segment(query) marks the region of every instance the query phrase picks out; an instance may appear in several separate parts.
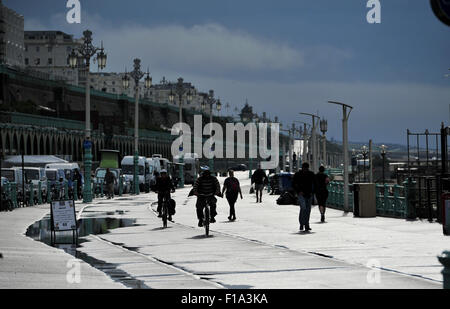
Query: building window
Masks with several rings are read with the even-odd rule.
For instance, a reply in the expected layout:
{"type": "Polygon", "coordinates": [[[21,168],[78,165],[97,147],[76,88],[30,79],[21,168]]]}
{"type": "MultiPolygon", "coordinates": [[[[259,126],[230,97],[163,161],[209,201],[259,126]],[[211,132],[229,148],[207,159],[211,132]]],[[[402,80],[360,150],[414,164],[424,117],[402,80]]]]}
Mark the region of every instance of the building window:
{"type": "Polygon", "coordinates": [[[28,52],[28,45],[25,45],[25,51],[28,52]]]}
{"type": "Polygon", "coordinates": [[[40,65],[40,58],[36,58],[35,61],[35,65],[40,65]]]}
{"type": "Polygon", "coordinates": [[[25,58],[25,65],[29,65],[29,59],[27,58],[25,58]]]}
{"type": "Polygon", "coordinates": [[[52,65],[53,63],[53,59],[52,58],[48,58],[48,65],[52,65]]]}
{"type": "Polygon", "coordinates": [[[114,88],[112,88],[112,92],[116,93],[114,92],[116,92],[116,89],[114,88]]]}
{"type": "Polygon", "coordinates": [[[38,46],[36,46],[36,52],[40,52],[40,47],[38,46]]]}
{"type": "Polygon", "coordinates": [[[48,52],[51,53],[52,51],[52,47],[50,47],[52,46],[48,47],[48,52]]]}

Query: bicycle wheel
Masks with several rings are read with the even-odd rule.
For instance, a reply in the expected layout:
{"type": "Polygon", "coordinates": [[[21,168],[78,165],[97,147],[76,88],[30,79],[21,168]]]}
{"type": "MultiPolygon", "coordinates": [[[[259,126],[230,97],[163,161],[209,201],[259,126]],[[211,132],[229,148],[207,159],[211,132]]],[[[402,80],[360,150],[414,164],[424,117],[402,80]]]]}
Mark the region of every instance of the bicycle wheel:
{"type": "Polygon", "coordinates": [[[204,221],[205,235],[208,236],[209,236],[209,229],[210,217],[210,213],[209,206],[207,205],[204,210],[204,221]]]}
{"type": "Polygon", "coordinates": [[[167,203],[168,202],[164,201],[163,206],[162,213],[163,211],[162,215],[163,225],[164,228],[167,228],[168,214],[167,203]]]}

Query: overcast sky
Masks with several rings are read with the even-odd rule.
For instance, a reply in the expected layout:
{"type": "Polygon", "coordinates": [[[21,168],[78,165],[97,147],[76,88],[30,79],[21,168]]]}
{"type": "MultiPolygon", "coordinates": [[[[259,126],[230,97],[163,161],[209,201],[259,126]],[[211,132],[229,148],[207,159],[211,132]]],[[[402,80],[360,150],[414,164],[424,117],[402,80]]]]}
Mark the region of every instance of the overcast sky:
{"type": "Polygon", "coordinates": [[[97,46],[102,39],[108,56],[107,71],[123,71],[132,67],[132,59],[140,56],[144,67],[149,66],[154,82],[158,82],[163,78],[174,81],[180,76],[191,82],[201,91],[213,89],[223,102],[241,108],[247,99],[257,113],[265,111],[271,117],[278,116],[285,125],[298,121],[312,121],[298,112],[318,113],[328,119],[330,139],[342,140],[341,109],[325,102],[335,100],[354,106],[349,123],[349,140],[354,141],[368,141],[406,144],[406,128],[416,131],[437,131],[442,121],[449,125],[450,79],[444,77],[450,67],[450,29],[434,17],[428,1],[382,0],[381,24],[368,24],[366,18],[368,10],[366,0],[337,1],[333,0],[183,0],[108,0],[82,1],[81,25],[68,24],[66,20],[66,0],[3,0],[5,5],[24,15],[26,30],[61,30],[79,37],[86,28],[92,30],[97,46]]]}

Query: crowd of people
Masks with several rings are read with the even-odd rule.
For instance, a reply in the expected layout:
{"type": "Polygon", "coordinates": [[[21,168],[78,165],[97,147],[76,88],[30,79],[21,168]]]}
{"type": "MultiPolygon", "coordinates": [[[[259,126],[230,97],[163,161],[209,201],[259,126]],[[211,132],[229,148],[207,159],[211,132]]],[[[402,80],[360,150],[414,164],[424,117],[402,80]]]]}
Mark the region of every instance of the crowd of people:
{"type": "MultiPolygon", "coordinates": [[[[225,179],[222,190],[218,179],[210,171],[208,167],[202,167],[202,172],[199,178],[195,182],[190,194],[197,196],[196,211],[199,227],[203,227],[203,210],[207,203],[209,204],[211,211],[210,223],[216,223],[215,218],[217,214],[217,200],[215,196],[227,199],[229,206],[229,221],[236,221],[236,211],[235,206],[239,197],[243,200],[243,196],[239,180],[234,175],[234,170],[228,170],[228,177],[225,179]]],[[[311,207],[314,201],[318,204],[321,217],[321,222],[325,222],[325,213],[328,194],[327,186],[329,182],[329,178],[325,173],[325,168],[321,166],[318,173],[316,174],[309,170],[309,163],[303,163],[302,168],[293,175],[292,180],[292,187],[298,198],[298,203],[300,207],[299,219],[300,231],[308,232],[311,231],[310,222],[311,207]]],[[[155,174],[155,183],[154,190],[158,195],[158,216],[161,217],[161,211],[163,198],[170,199],[170,193],[176,192],[173,183],[165,170],[158,175],[155,174]]],[[[256,203],[262,203],[262,199],[264,188],[268,183],[269,179],[265,172],[259,165],[251,177],[251,184],[256,196],[256,203]]],[[[169,220],[172,221],[172,216],[176,211],[172,211],[169,215],[169,220]]]]}

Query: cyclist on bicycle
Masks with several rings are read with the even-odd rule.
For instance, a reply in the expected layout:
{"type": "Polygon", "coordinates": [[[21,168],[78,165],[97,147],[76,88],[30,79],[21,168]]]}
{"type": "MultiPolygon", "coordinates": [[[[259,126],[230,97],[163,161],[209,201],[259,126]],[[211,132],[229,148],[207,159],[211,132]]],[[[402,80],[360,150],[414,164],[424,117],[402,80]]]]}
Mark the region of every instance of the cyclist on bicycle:
{"type": "MultiPolygon", "coordinates": [[[[169,194],[175,192],[175,188],[171,179],[166,170],[164,169],[156,179],[156,183],[155,187],[156,191],[158,194],[158,205],[157,209],[158,213],[158,217],[162,217],[162,208],[163,198],[166,197],[167,202],[171,198],[169,194]]],[[[172,216],[169,211],[169,215],[168,220],[172,222],[172,216]]]]}
{"type": "Polygon", "coordinates": [[[221,191],[220,184],[217,178],[210,173],[209,167],[205,166],[201,167],[202,172],[203,171],[200,177],[196,181],[193,189],[194,195],[198,195],[196,206],[197,216],[199,221],[198,226],[203,228],[203,210],[208,201],[211,209],[210,216],[210,223],[215,223],[215,217],[217,214],[216,209],[216,205],[217,199],[213,196],[216,195],[222,197],[221,191]],[[202,195],[211,195],[207,197],[202,195]]]}

